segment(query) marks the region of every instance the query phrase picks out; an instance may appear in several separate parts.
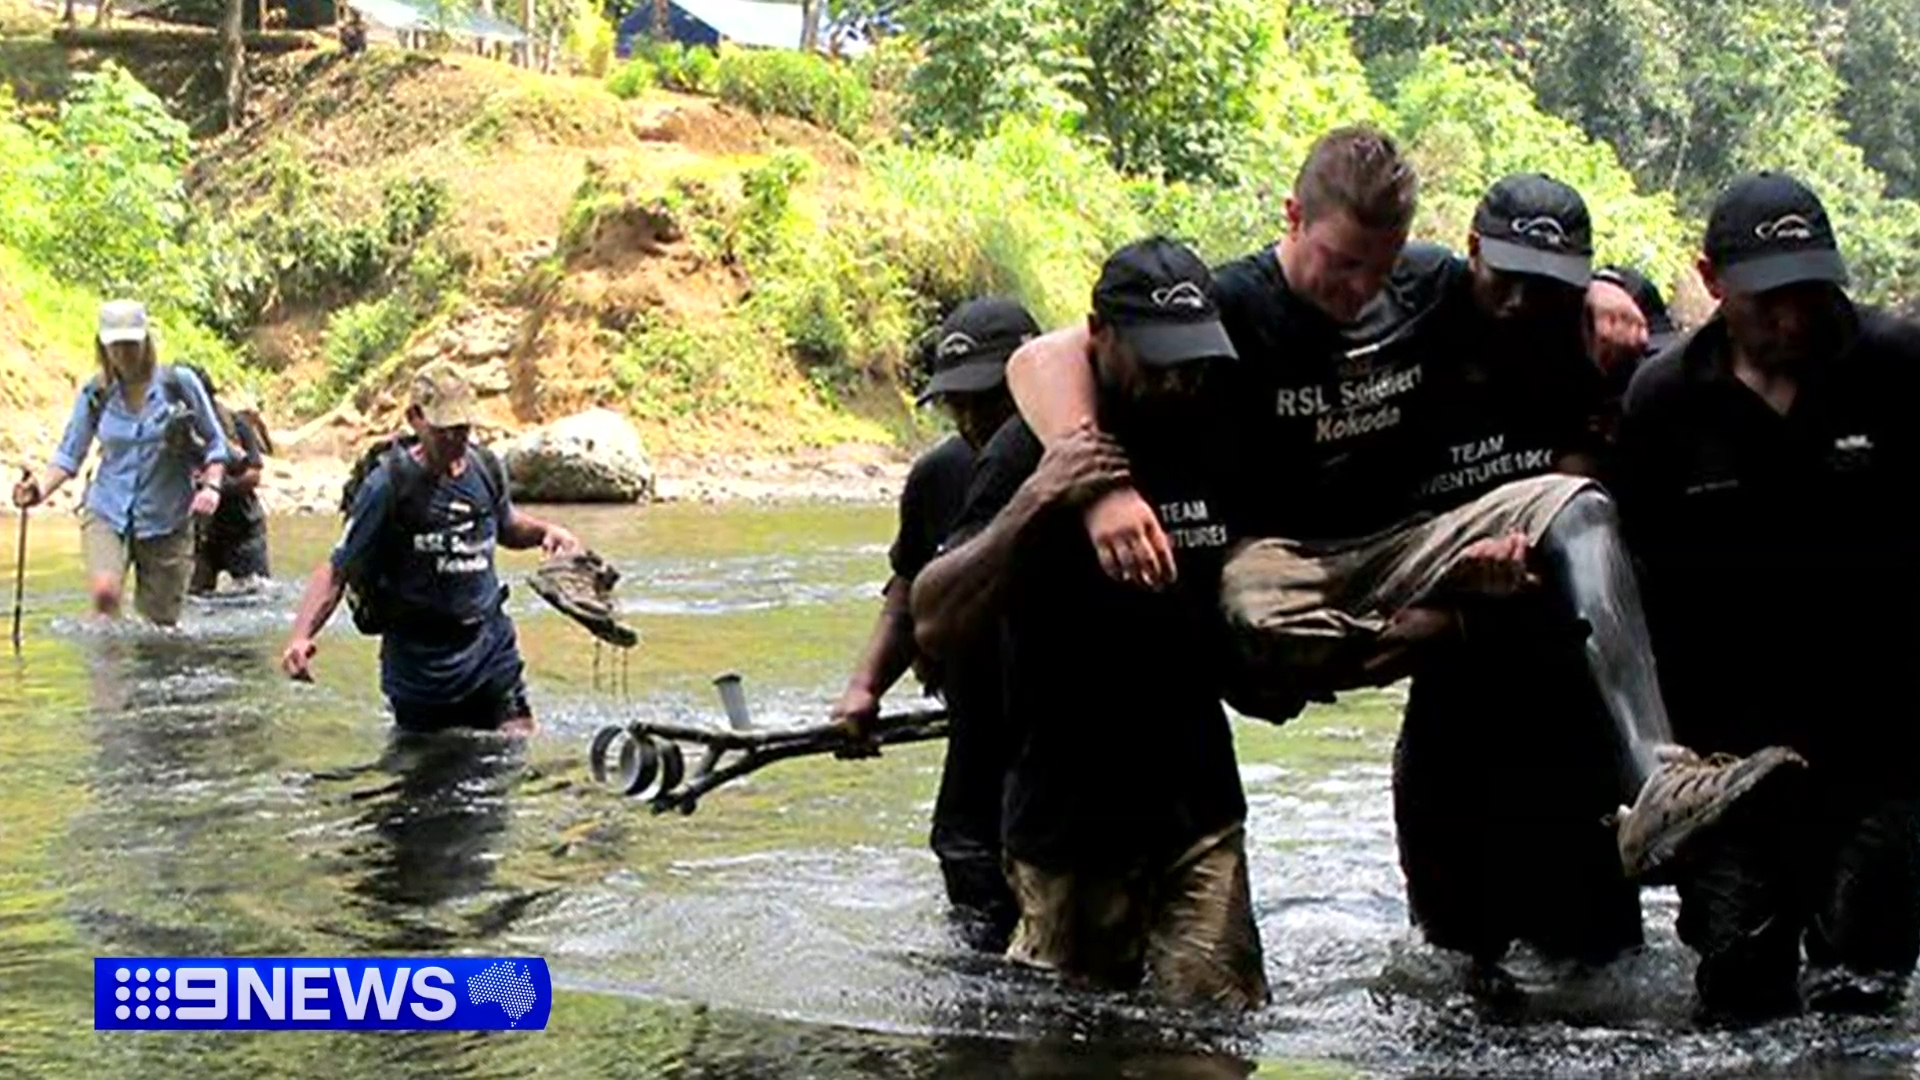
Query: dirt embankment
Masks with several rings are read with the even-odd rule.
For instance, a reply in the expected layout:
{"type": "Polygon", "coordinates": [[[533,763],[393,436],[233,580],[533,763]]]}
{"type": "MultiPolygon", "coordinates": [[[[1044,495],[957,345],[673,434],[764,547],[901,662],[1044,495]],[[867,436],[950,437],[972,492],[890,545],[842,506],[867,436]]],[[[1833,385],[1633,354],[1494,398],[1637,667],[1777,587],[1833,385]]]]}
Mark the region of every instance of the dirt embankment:
{"type": "MultiPolygon", "coordinates": [[[[330,316],[357,297],[272,306],[249,336],[257,395],[275,429],[278,452],[264,489],[276,510],[333,510],[347,461],[370,437],[399,427],[409,375],[433,358],[461,364],[482,394],[488,438],[498,438],[595,405],[622,409],[632,416],[658,468],[662,498],[891,498],[910,452],[895,442],[905,412],[897,396],[855,409],[823,398],[800,368],[753,372],[757,393],[750,403],[667,415],[637,405],[655,381],[681,375],[620,354],[626,329],[647,321],[721,327],[748,298],[749,282],[700,238],[630,215],[612,214],[562,248],[581,183],[594,171],[628,176],[733,175],[779,149],[799,150],[814,162],[816,198],[857,188],[859,152],[843,139],[798,122],[756,117],[711,99],[656,92],[631,103],[612,96],[596,81],[546,76],[468,56],[435,57],[380,49],[356,59],[322,48],[254,59],[252,108],[244,129],[203,142],[188,183],[195,198],[241,221],[284,194],[269,187],[274,169],[309,175],[316,193],[341,220],[378,213],[380,192],[396,178],[426,178],[443,184],[450,198],[436,238],[461,258],[461,273],[399,351],[351,379],[332,406],[314,417],[312,388],[338,382],[325,346],[330,316]]],[[[74,381],[91,367],[84,346],[49,351],[33,343],[36,330],[0,280],[0,363],[31,374],[31,381],[1,380],[0,423],[14,434],[0,452],[42,459],[66,414],[74,381]]]]}

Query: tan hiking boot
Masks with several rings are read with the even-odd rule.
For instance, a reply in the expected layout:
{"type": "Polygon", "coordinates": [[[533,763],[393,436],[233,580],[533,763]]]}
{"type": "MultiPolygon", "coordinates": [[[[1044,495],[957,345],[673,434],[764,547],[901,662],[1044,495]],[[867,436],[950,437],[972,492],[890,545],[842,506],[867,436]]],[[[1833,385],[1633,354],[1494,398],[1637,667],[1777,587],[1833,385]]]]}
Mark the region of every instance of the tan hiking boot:
{"type": "Polygon", "coordinates": [[[1662,762],[1642,787],[1632,808],[1622,806],[1617,815],[1617,837],[1622,866],[1630,880],[1643,877],[1672,860],[1701,832],[1716,824],[1734,804],[1771,778],[1784,776],[1808,765],[1792,748],[1771,746],[1744,757],[1719,753],[1704,759],[1684,747],[1674,746],[1661,749],[1662,762]]]}
{"type": "Polygon", "coordinates": [[[536,593],[559,611],[573,619],[597,637],[619,648],[632,648],[640,640],[637,631],[620,623],[611,593],[622,575],[595,552],[582,551],[549,557],[528,577],[528,583],[536,593]]]}

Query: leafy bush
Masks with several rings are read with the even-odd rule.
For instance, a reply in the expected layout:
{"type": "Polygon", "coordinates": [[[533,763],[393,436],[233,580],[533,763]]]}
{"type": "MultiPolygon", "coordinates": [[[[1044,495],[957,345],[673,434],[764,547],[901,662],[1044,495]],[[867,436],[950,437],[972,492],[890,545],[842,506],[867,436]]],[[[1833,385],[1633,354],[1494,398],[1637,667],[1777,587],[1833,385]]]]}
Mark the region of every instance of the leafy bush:
{"type": "Polygon", "coordinates": [[[41,186],[53,170],[49,143],[18,116],[16,103],[10,86],[0,83],[0,242],[18,249],[37,252],[43,250],[43,233],[47,224],[41,186]]]}
{"type": "Polygon", "coordinates": [[[385,184],[377,212],[358,219],[345,219],[332,208],[339,196],[320,188],[310,174],[289,154],[267,167],[269,196],[260,210],[237,222],[212,214],[198,223],[193,247],[203,255],[204,277],[196,309],[209,324],[235,336],[270,311],[289,304],[327,304],[377,286],[403,270],[419,245],[447,215],[452,197],[444,182],[420,176],[394,177],[385,184]]]}
{"type": "Polygon", "coordinates": [[[1097,267],[1114,247],[1140,236],[1146,228],[1126,184],[1101,155],[1040,122],[1015,118],[959,156],[919,147],[890,147],[874,155],[868,170],[880,203],[895,208],[904,217],[897,227],[898,259],[913,289],[944,310],[968,297],[992,291],[1020,297],[1043,323],[1059,323],[1083,317],[1097,267]]]}
{"type": "Polygon", "coordinates": [[[852,69],[820,57],[784,50],[728,49],[719,54],[715,85],[721,99],[757,113],[783,115],[804,120],[851,138],[858,138],[872,114],[871,92],[852,69]]]}
{"type": "Polygon", "coordinates": [[[641,96],[658,82],[658,74],[651,62],[640,56],[635,57],[616,67],[607,75],[605,84],[609,92],[623,99],[630,100],[641,96]]]}
{"type": "MultiPolygon", "coordinates": [[[[170,115],[164,103],[118,65],[108,61],[98,72],[75,74],[73,91],[43,135],[45,152],[27,174],[41,220],[38,224],[9,230],[36,260],[64,279],[104,292],[139,295],[157,307],[185,303],[193,293],[192,266],[181,242],[188,213],[183,177],[192,149],[187,126],[170,115]]],[[[19,138],[16,125],[9,139],[19,138]]]]}
{"type": "Polygon", "coordinates": [[[870,89],[883,94],[895,94],[904,92],[908,82],[919,61],[919,46],[911,37],[896,34],[886,36],[854,60],[855,70],[870,89]]]}
{"type": "Polygon", "coordinates": [[[713,50],[697,45],[685,45],[675,42],[646,42],[639,46],[642,55],[654,66],[659,84],[667,88],[688,93],[713,94],[717,92],[720,61],[713,50]]]}
{"type": "Polygon", "coordinates": [[[616,39],[615,28],[594,4],[580,4],[569,12],[565,32],[565,51],[575,69],[594,78],[606,77],[613,60],[616,39]]]}
{"type": "Polygon", "coordinates": [[[683,323],[656,316],[646,316],[629,328],[609,366],[615,385],[638,416],[661,423],[675,422],[697,413],[719,413],[767,402],[770,392],[765,375],[777,369],[777,358],[766,352],[778,338],[734,321],[683,323]]]}
{"type": "Polygon", "coordinates": [[[329,389],[336,393],[352,386],[370,369],[405,344],[415,325],[416,315],[408,299],[396,293],[378,299],[351,304],[336,311],[329,318],[323,338],[322,351],[327,363],[329,389]]]}
{"type": "Polygon", "coordinates": [[[1132,186],[1136,204],[1148,231],[1173,237],[1193,247],[1208,262],[1215,265],[1250,253],[1278,239],[1284,227],[1284,201],[1288,188],[1249,184],[1224,187],[1180,183],[1164,184],[1141,181],[1132,186]]]}

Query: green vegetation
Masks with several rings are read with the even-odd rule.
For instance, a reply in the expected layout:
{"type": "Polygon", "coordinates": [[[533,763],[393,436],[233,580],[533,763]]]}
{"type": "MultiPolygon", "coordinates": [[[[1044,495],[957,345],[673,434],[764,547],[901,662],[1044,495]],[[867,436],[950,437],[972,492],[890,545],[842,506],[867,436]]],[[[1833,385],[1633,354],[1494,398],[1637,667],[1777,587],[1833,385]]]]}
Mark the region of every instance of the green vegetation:
{"type": "Polygon", "coordinates": [[[759,114],[780,115],[802,120],[850,138],[861,138],[874,115],[872,90],[854,69],[818,58],[780,50],[723,49],[718,53],[702,47],[644,41],[637,46],[634,56],[608,74],[605,85],[616,96],[632,99],[653,85],[684,92],[716,95],[724,101],[759,114]]]}
{"type": "Polygon", "coordinates": [[[63,291],[11,302],[53,312],[74,297],[133,291],[163,313],[175,348],[258,381],[287,366],[297,412],[313,412],[384,377],[417,333],[470,299],[539,321],[563,307],[567,325],[546,355],[584,367],[570,376],[664,428],[724,415],[806,439],[865,428],[828,419],[883,401],[894,419],[917,377],[908,364],[918,335],[963,298],[992,290],[1018,295],[1047,323],[1076,319],[1104,252],[1149,230],[1172,234],[1220,261],[1274,240],[1291,179],[1313,138],[1339,123],[1378,123],[1402,138],[1423,174],[1418,236],[1460,245],[1480,192],[1509,171],[1548,171],[1580,187],[1594,209],[1602,258],[1636,264],[1670,287],[1683,277],[1714,191],[1738,171],[1770,166],[1798,172],[1828,199],[1863,296],[1896,303],[1920,297],[1920,84],[1896,76],[1920,59],[1920,6],[1896,0],[1598,0],[1383,0],[1358,16],[1319,0],[1168,0],[1144,10],[1120,0],[911,0],[897,9],[907,31],[852,64],[792,52],[640,42],[633,59],[613,65],[608,20],[583,0],[551,0],[535,10],[588,83],[379,50],[334,73],[327,57],[286,62],[306,96],[247,134],[246,148],[195,143],[173,109],[114,64],[67,76],[65,98],[31,108],[0,95],[0,252],[22,267],[13,289],[63,291]],[[303,320],[305,339],[271,361],[248,359],[262,327],[303,320]],[[738,110],[635,104],[661,90],[707,96],[738,110]],[[741,113],[803,121],[839,137],[821,138],[792,123],[760,125],[741,113]],[[553,187],[586,171],[570,201],[553,187]]]}

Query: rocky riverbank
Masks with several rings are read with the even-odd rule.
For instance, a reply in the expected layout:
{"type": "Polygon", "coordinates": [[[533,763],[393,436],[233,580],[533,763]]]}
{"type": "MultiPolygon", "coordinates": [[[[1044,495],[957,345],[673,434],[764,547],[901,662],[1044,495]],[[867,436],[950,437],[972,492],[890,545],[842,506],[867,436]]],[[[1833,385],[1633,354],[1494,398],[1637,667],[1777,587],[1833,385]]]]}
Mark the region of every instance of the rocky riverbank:
{"type": "MultiPolygon", "coordinates": [[[[885,503],[897,500],[910,463],[895,447],[850,445],[824,450],[810,450],[778,458],[727,455],[698,459],[664,459],[656,463],[654,503],[810,502],[885,503]]],[[[334,514],[351,462],[337,458],[269,459],[259,494],[268,513],[276,515],[334,514]]],[[[69,513],[77,508],[81,485],[77,480],[57,493],[50,510],[69,513]]],[[[11,513],[10,502],[0,512],[11,513]]]]}

